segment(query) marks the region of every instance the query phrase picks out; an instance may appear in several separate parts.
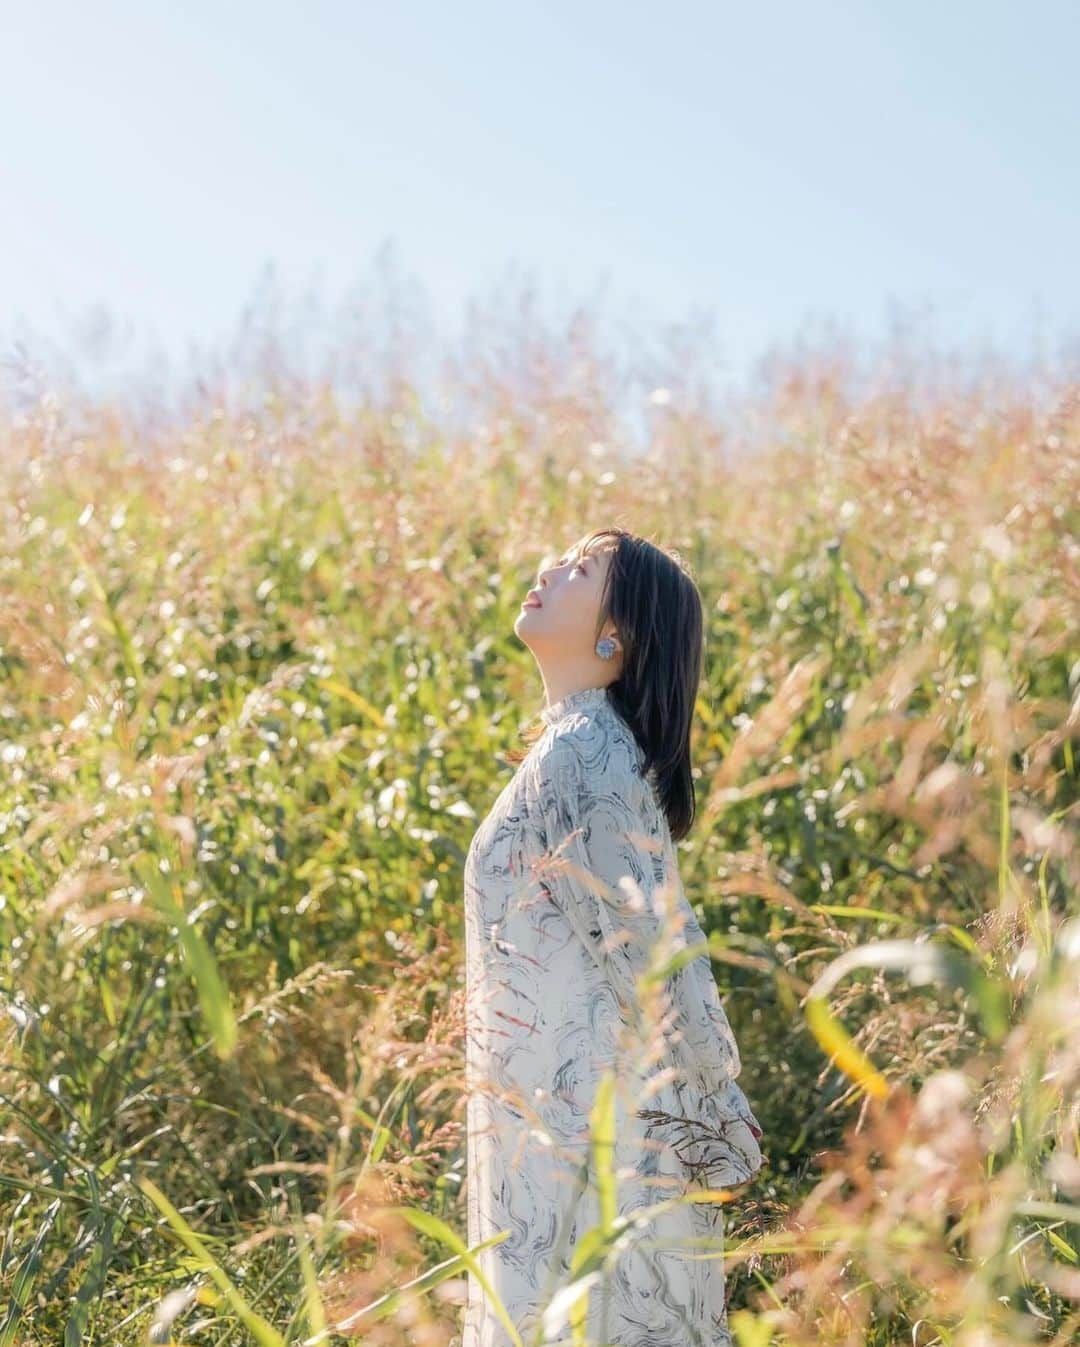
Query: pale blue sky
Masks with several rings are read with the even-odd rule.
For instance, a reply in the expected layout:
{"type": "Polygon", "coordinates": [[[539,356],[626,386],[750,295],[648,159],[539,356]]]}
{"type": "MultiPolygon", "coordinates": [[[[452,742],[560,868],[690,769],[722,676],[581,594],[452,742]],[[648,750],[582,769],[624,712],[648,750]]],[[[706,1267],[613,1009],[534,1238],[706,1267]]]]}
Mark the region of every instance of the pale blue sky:
{"type": "Polygon", "coordinates": [[[379,246],[391,239],[400,267],[424,283],[439,314],[453,322],[465,298],[485,295],[513,267],[529,269],[554,293],[585,299],[602,283],[661,318],[680,319],[695,305],[715,312],[720,343],[735,364],[792,335],[807,316],[830,316],[866,335],[885,329],[891,304],[934,307],[940,333],[1028,350],[1037,327],[1050,339],[1080,319],[1079,0],[850,0],[846,3],[612,3],[608,0],[304,3],[9,0],[0,19],[0,125],[3,129],[0,282],[5,330],[22,315],[37,329],[58,332],[102,303],[175,350],[232,328],[268,260],[296,293],[313,283],[330,302],[370,269],[379,246]]]}

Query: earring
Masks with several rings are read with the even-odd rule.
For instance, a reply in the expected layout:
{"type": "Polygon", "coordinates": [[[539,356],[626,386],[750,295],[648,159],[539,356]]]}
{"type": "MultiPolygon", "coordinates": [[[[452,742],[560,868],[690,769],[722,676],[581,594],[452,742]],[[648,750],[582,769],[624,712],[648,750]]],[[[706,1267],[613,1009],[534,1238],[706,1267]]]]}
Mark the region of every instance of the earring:
{"type": "Polygon", "coordinates": [[[616,648],[616,644],[613,638],[609,636],[604,636],[597,641],[595,649],[597,654],[603,659],[610,660],[614,655],[616,648]]]}

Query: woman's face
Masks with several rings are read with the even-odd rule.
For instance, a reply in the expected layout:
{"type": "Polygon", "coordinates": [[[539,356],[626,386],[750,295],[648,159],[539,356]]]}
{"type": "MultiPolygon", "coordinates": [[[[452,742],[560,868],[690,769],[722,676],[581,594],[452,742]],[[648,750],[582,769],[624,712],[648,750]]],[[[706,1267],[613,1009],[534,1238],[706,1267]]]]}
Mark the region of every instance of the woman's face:
{"type": "Polygon", "coordinates": [[[537,584],[522,606],[515,624],[515,630],[535,653],[560,651],[567,655],[595,657],[595,648],[601,596],[613,549],[612,543],[595,539],[587,551],[581,542],[574,544],[556,560],[545,558],[539,570],[537,584]],[[540,606],[533,606],[538,597],[540,606]]]}

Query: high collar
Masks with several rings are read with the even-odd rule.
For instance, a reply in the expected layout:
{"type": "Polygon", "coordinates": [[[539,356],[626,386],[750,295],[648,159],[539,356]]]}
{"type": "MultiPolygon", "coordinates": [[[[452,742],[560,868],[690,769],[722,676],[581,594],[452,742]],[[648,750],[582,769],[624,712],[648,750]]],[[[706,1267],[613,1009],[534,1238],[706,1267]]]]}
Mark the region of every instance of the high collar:
{"type": "Polygon", "coordinates": [[[603,686],[582,689],[567,695],[542,709],[540,713],[541,719],[550,727],[570,712],[598,706],[607,701],[607,687],[603,686]]]}

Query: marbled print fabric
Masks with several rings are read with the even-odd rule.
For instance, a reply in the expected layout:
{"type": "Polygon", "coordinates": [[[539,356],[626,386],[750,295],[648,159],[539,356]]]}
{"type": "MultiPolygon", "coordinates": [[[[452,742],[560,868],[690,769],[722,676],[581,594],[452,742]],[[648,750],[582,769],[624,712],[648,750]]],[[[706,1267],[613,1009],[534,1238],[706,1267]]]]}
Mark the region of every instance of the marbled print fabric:
{"type": "MultiPolygon", "coordinates": [[[[699,955],[648,987],[636,979],[704,936],[679,880],[675,848],[633,734],[600,687],[571,694],[542,711],[545,728],[471,839],[465,870],[467,1002],[467,1215],[470,1246],[505,1230],[508,1238],[480,1253],[479,1262],[525,1343],[572,1341],[567,1325],[549,1339],[540,1334],[539,1313],[567,1280],[575,1243],[600,1217],[589,1152],[589,1115],[601,1074],[613,1065],[617,1072],[615,1157],[621,1215],[699,1187],[731,1187],[752,1178],[763,1163],[760,1128],[738,1083],[740,1056],[718,994],[708,954],[699,955]]],[[[613,1268],[589,1297],[589,1347],[708,1347],[730,1343],[725,1306],[722,1206],[703,1203],[674,1207],[633,1232],[613,1268]]],[[[511,1340],[472,1274],[461,1347],[505,1347],[511,1340]]]]}

